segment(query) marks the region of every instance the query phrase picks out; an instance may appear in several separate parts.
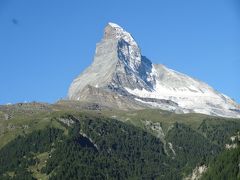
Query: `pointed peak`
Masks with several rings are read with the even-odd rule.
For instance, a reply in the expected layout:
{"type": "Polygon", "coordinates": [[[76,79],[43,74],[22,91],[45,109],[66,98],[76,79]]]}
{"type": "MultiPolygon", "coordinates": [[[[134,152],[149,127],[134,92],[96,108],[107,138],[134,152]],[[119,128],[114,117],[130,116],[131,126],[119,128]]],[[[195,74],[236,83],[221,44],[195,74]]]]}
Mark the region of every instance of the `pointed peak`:
{"type": "Polygon", "coordinates": [[[108,26],[110,26],[114,28],[124,29],[122,27],[115,23],[110,22],[109,21],[108,26]]]}
{"type": "Polygon", "coordinates": [[[112,34],[118,35],[123,34],[125,31],[122,27],[115,23],[109,22],[105,28],[105,34],[107,35],[111,34],[114,35],[112,34]]]}
{"type": "Polygon", "coordinates": [[[123,39],[128,43],[133,45],[133,44],[137,46],[137,44],[131,34],[128,32],[123,28],[122,27],[115,23],[109,22],[107,26],[105,27],[104,34],[104,38],[107,39],[121,39],[119,38],[123,39]]]}

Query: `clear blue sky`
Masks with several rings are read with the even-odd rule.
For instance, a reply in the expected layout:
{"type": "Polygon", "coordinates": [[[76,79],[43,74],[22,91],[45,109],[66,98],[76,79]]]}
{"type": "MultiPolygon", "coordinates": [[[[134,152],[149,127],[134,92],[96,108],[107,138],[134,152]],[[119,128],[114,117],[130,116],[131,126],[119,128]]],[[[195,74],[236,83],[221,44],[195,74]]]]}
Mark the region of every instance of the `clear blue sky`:
{"type": "Polygon", "coordinates": [[[240,0],[234,0],[134,0],[121,0],[117,1],[109,0],[0,0],[0,104],[28,101],[54,102],[66,96],[69,85],[74,78],[92,62],[96,43],[100,41],[105,25],[110,21],[117,23],[132,33],[142,50],[142,54],[148,57],[155,63],[161,63],[171,68],[206,82],[219,91],[224,93],[240,102],[240,0]]]}

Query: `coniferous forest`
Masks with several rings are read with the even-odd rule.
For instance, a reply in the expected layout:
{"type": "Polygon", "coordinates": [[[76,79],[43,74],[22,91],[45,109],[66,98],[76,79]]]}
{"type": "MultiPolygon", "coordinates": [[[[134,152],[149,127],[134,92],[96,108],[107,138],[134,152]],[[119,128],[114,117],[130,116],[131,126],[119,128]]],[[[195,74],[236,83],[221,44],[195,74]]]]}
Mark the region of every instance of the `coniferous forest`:
{"type": "MultiPolygon", "coordinates": [[[[239,160],[239,148],[231,151],[224,151],[221,145],[227,142],[227,138],[220,134],[225,129],[220,126],[211,126],[211,120],[206,120],[201,123],[196,131],[190,127],[181,123],[176,123],[171,126],[165,138],[167,142],[174,144],[174,152],[162,141],[148,131],[128,123],[124,123],[117,120],[100,117],[81,115],[77,117],[67,114],[60,117],[53,117],[51,121],[57,121],[63,128],[58,128],[49,126],[43,129],[34,131],[28,134],[20,135],[0,149],[0,179],[37,179],[36,173],[41,175],[46,179],[137,179],[181,179],[191,173],[196,166],[203,164],[210,164],[209,171],[201,178],[206,179],[217,179],[220,177],[232,177],[232,179],[239,177],[239,169],[235,162],[239,160]],[[41,157],[45,156],[44,163],[41,157]],[[213,136],[218,133],[219,137],[213,136]],[[59,121],[59,119],[64,119],[64,121],[59,121]],[[44,164],[40,167],[39,168],[39,164],[44,164]],[[65,123],[67,121],[72,123],[65,123]]],[[[240,128],[238,124],[227,123],[225,125],[229,131],[235,132],[240,128]]]]}

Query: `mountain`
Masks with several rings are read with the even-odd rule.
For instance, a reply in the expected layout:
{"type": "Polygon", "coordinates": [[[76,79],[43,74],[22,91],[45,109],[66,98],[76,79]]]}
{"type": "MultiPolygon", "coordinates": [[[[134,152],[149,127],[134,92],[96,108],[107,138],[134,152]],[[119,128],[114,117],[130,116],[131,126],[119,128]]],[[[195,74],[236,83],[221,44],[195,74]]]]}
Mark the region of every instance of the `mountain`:
{"type": "Polygon", "coordinates": [[[121,109],[128,109],[157,108],[178,113],[199,113],[217,116],[240,118],[240,106],[229,97],[218,92],[205,83],[183,74],[168,68],[160,64],[154,64],[147,58],[141,54],[141,50],[131,34],[118,25],[113,23],[108,23],[104,31],[104,36],[101,41],[97,45],[94,58],[93,63],[73,81],[69,89],[68,95],[68,99],[73,100],[98,103],[109,107],[121,109]]]}
{"type": "Polygon", "coordinates": [[[107,179],[161,179],[165,180],[196,179],[239,179],[239,138],[240,120],[234,117],[239,117],[239,106],[228,97],[217,92],[206,84],[180,73],[173,71],[162,65],[153,65],[149,59],[141,55],[140,49],[131,35],[116,24],[109,23],[105,29],[104,37],[97,47],[93,64],[74,80],[69,90],[68,96],[70,100],[62,100],[52,104],[35,102],[0,105],[0,180],[7,180],[44,180],[107,179]],[[216,115],[213,116],[189,112],[198,112],[216,115]],[[217,117],[215,116],[225,116],[234,118],[217,117]]]}

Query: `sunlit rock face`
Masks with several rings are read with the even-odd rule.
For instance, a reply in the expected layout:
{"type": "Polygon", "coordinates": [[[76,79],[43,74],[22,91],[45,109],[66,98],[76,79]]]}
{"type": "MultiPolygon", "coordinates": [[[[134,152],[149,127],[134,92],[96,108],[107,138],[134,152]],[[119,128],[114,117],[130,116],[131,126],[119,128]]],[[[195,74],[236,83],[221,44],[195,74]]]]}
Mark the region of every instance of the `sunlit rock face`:
{"type": "Polygon", "coordinates": [[[68,98],[72,100],[95,102],[108,106],[122,109],[135,108],[157,108],[165,110],[173,111],[177,113],[201,113],[211,115],[229,117],[240,117],[240,108],[238,104],[228,97],[216,91],[211,87],[205,83],[168,68],[160,64],[154,64],[147,58],[141,54],[141,50],[131,34],[118,25],[113,23],[108,23],[104,31],[104,35],[101,41],[97,45],[94,58],[93,63],[73,81],[69,89],[68,98]]]}

